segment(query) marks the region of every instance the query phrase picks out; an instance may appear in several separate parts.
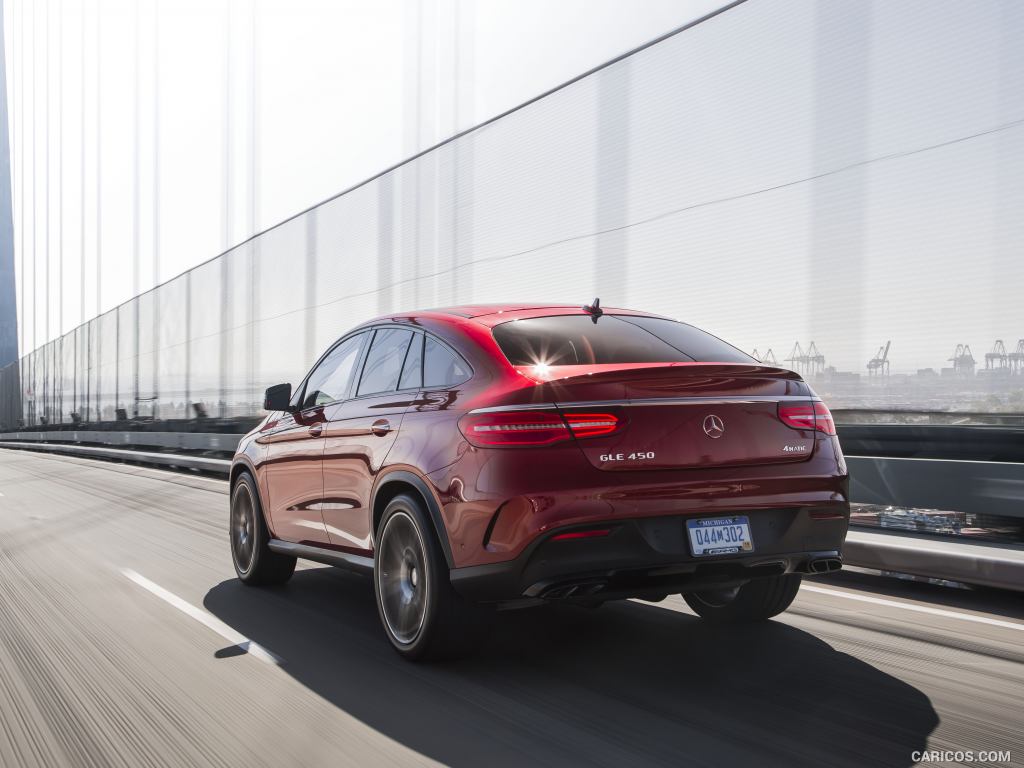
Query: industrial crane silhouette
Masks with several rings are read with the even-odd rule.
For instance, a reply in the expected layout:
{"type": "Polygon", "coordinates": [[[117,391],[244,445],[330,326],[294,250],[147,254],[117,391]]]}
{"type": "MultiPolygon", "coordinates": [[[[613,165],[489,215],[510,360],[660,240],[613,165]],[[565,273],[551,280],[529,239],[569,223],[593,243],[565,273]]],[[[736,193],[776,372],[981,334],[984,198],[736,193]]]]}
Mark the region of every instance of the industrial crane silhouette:
{"type": "Polygon", "coordinates": [[[772,349],[768,348],[765,354],[762,357],[757,348],[752,351],[752,356],[759,361],[763,363],[773,365],[773,366],[777,365],[777,361],[772,349]]]}
{"type": "Polygon", "coordinates": [[[890,364],[889,365],[888,355],[891,343],[889,339],[884,347],[880,347],[876,354],[867,364],[868,376],[880,375],[885,376],[889,374],[890,364]]]}
{"type": "Polygon", "coordinates": [[[1008,363],[1008,357],[1003,340],[996,340],[992,351],[985,354],[985,365],[986,369],[999,369],[1006,368],[1008,363]]]}
{"type": "Polygon", "coordinates": [[[809,374],[816,374],[823,373],[825,366],[825,357],[817,349],[814,341],[811,341],[807,352],[809,374]]]}
{"type": "Polygon", "coordinates": [[[1007,355],[1008,363],[1012,373],[1017,373],[1024,372],[1024,339],[1019,339],[1015,350],[1007,355]]]}
{"type": "Polygon", "coordinates": [[[953,355],[949,360],[953,365],[955,374],[968,376],[973,375],[976,362],[971,352],[969,345],[962,344],[958,344],[953,355]]]}
{"type": "Polygon", "coordinates": [[[820,353],[816,346],[814,341],[811,341],[806,353],[802,348],[797,340],[789,357],[785,359],[785,362],[791,362],[793,370],[804,375],[811,375],[823,372],[825,367],[825,359],[824,355],[820,353]]]}
{"type": "Polygon", "coordinates": [[[806,365],[807,357],[800,345],[798,341],[796,341],[789,357],[785,358],[785,362],[791,363],[791,367],[794,371],[803,372],[803,370],[806,365]]]}

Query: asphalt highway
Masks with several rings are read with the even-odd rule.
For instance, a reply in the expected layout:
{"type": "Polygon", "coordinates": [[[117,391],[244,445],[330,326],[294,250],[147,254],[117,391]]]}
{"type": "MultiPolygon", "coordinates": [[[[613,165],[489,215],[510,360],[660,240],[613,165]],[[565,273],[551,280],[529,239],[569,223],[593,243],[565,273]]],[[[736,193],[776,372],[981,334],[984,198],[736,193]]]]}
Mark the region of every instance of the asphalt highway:
{"type": "Polygon", "coordinates": [[[503,613],[481,655],[463,662],[426,666],[404,663],[390,649],[380,629],[368,578],[320,566],[303,566],[286,587],[246,589],[234,577],[228,549],[226,483],[220,480],[82,459],[0,450],[0,766],[392,766],[442,764],[461,766],[587,765],[592,766],[841,766],[912,765],[922,751],[942,752],[929,764],[1024,765],[1024,600],[1015,594],[958,590],[851,572],[807,581],[792,609],[778,619],[753,628],[714,628],[701,623],[677,596],[657,604],[627,602],[591,609],[560,607],[503,613]]]}

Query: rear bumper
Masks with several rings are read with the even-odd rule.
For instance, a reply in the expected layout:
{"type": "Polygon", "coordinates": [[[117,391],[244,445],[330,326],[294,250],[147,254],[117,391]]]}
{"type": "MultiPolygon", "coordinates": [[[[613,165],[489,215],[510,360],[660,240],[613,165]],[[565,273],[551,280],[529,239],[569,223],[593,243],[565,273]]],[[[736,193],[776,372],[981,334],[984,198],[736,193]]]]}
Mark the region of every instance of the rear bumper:
{"type": "Polygon", "coordinates": [[[564,528],[551,531],[538,538],[512,561],[450,569],[453,587],[467,599],[482,602],[618,599],[633,597],[658,598],[668,594],[735,585],[751,579],[788,573],[818,572],[839,567],[849,519],[849,506],[832,504],[826,508],[830,515],[840,511],[843,516],[817,520],[811,515],[822,508],[808,507],[740,511],[749,518],[755,551],[739,555],[695,557],[690,553],[685,520],[709,515],[686,515],[620,520],[610,525],[611,533],[605,537],[553,540],[564,528]]]}

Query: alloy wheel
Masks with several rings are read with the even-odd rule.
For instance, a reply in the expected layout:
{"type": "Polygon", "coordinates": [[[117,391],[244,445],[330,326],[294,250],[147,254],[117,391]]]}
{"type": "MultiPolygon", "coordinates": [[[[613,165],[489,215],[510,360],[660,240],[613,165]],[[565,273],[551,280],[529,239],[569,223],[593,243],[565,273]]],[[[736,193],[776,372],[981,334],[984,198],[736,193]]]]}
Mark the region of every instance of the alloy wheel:
{"type": "Polygon", "coordinates": [[[428,578],[422,537],[412,518],[405,511],[397,511],[388,518],[380,538],[377,563],[379,597],[388,630],[397,643],[404,645],[413,644],[422,630],[428,606],[428,578]]]}
{"type": "Polygon", "coordinates": [[[231,521],[231,535],[232,553],[239,570],[243,572],[248,572],[252,565],[255,546],[255,512],[252,498],[248,488],[241,482],[236,489],[232,506],[231,521]]]}

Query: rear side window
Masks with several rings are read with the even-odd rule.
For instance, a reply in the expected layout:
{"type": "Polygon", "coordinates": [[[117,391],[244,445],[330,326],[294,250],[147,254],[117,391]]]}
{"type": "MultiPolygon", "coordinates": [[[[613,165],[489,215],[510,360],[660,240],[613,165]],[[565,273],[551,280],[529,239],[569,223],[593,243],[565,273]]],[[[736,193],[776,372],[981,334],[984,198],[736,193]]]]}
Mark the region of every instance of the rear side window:
{"type": "Polygon", "coordinates": [[[384,328],[376,331],[364,365],[356,396],[396,390],[408,348],[413,335],[412,331],[396,328],[384,328]]]}
{"type": "Polygon", "coordinates": [[[464,382],[470,378],[471,372],[467,364],[444,345],[427,335],[424,348],[423,383],[425,387],[448,387],[464,382]]]}
{"type": "Polygon", "coordinates": [[[691,326],[667,320],[606,315],[598,318],[596,323],[588,315],[572,315],[535,318],[508,322],[494,327],[493,335],[502,351],[513,365],[581,365],[671,362],[755,362],[752,358],[722,341],[691,326]]]}
{"type": "Polygon", "coordinates": [[[422,386],[423,353],[423,334],[416,333],[407,353],[398,389],[405,389],[418,388],[422,386]]]}
{"type": "Polygon", "coordinates": [[[666,342],[698,362],[719,362],[759,364],[756,359],[724,341],[708,333],[688,324],[662,318],[617,316],[617,319],[640,327],[666,342]]]}

